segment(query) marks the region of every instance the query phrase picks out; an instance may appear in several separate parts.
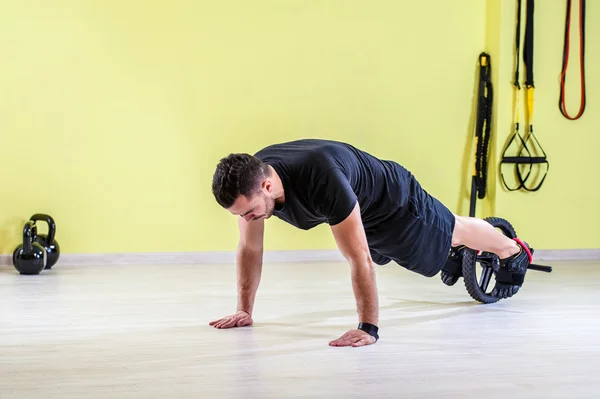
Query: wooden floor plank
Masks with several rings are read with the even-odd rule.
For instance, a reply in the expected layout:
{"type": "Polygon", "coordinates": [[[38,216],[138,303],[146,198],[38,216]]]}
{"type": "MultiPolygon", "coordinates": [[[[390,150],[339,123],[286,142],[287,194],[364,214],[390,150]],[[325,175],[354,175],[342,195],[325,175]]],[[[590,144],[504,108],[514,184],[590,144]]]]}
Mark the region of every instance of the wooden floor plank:
{"type": "Polygon", "coordinates": [[[475,303],[468,295],[461,281],[451,288],[442,284],[438,276],[428,279],[391,264],[377,268],[381,310],[380,342],[364,348],[330,348],[327,343],[356,326],[357,320],[348,267],[345,263],[265,264],[257,299],[253,327],[218,331],[207,322],[235,311],[235,269],[233,265],[61,266],[37,276],[20,276],[10,267],[0,267],[0,398],[305,398],[599,398],[600,388],[600,261],[555,262],[553,273],[529,272],[524,288],[514,297],[489,306],[475,303]]]}

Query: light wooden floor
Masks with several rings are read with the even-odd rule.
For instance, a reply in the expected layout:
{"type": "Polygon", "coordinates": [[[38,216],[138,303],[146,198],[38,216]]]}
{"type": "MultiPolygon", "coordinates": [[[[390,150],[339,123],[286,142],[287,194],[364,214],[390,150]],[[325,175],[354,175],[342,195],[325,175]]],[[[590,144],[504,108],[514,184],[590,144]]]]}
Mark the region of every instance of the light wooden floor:
{"type": "Polygon", "coordinates": [[[235,266],[55,266],[54,271],[34,277],[17,275],[11,267],[0,267],[0,398],[312,398],[600,398],[600,262],[548,262],[555,267],[552,274],[530,272],[524,288],[515,298],[491,305],[474,304],[461,283],[448,288],[436,277],[428,280],[391,264],[378,269],[381,309],[381,341],[365,348],[332,348],[327,343],[355,326],[357,321],[347,265],[341,263],[319,264],[266,264],[256,306],[254,327],[219,331],[207,325],[209,321],[235,310],[235,266]]]}

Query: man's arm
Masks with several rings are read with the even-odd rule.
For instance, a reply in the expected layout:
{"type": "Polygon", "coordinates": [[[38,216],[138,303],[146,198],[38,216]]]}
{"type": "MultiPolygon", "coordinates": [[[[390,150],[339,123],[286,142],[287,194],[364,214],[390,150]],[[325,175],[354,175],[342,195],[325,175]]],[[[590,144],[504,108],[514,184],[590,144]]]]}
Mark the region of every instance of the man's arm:
{"type": "Polygon", "coordinates": [[[246,312],[251,315],[253,310],[256,293],[260,282],[261,276],[263,259],[264,219],[249,221],[239,218],[240,241],[237,250],[237,277],[238,297],[237,310],[246,312]]]}
{"type": "Polygon", "coordinates": [[[264,223],[263,219],[248,222],[240,217],[239,222],[240,236],[236,259],[237,269],[237,291],[238,293],[236,313],[208,323],[216,328],[227,328],[248,326],[253,324],[252,315],[256,293],[261,279],[263,249],[264,223]]]}
{"type": "MultiPolygon", "coordinates": [[[[372,324],[377,326],[379,321],[379,311],[378,294],[376,282],[375,266],[371,258],[369,249],[361,218],[358,202],[348,217],[343,221],[331,227],[334,236],[338,247],[343,255],[350,262],[352,283],[357,306],[359,322],[372,324]]],[[[345,346],[350,345],[359,346],[376,342],[375,338],[363,331],[356,329],[349,332],[331,344],[335,346],[345,346]]]]}

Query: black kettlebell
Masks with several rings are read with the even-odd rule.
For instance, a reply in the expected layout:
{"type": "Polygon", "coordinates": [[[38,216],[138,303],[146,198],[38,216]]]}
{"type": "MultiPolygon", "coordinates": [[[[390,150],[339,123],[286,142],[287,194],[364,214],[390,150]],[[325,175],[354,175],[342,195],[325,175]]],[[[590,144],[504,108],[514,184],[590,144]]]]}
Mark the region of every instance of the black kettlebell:
{"type": "Polygon", "coordinates": [[[23,231],[23,243],[18,246],[13,253],[13,265],[18,272],[23,275],[36,275],[42,272],[46,266],[47,262],[46,250],[38,243],[33,241],[33,236],[36,235],[36,226],[35,221],[31,220],[25,224],[23,231]]]}
{"type": "Polygon", "coordinates": [[[37,229],[33,230],[35,234],[33,238],[33,242],[37,242],[46,250],[47,256],[47,262],[46,269],[51,269],[58,261],[60,254],[60,248],[58,243],[55,239],[56,229],[56,225],[53,219],[50,215],[38,213],[34,215],[29,219],[36,222],[41,221],[46,222],[48,226],[48,235],[43,234],[37,235],[37,229]]]}

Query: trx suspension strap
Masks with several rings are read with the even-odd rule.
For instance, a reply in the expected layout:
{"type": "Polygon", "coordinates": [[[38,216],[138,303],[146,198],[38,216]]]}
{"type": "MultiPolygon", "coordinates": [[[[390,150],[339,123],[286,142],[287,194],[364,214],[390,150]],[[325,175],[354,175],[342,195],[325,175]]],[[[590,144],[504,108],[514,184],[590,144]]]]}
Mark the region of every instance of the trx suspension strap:
{"type": "Polygon", "coordinates": [[[517,176],[518,186],[512,188],[508,187],[502,171],[501,176],[504,185],[510,191],[515,191],[521,189],[528,191],[536,191],[540,189],[546,177],[549,166],[546,155],[536,137],[533,130],[534,88],[533,68],[534,18],[534,0],[527,0],[527,7],[526,22],[523,57],[526,69],[525,87],[527,102],[527,116],[529,128],[527,137],[523,139],[520,134],[519,129],[519,117],[518,108],[520,104],[521,92],[521,87],[519,83],[520,28],[521,22],[521,0],[517,0],[518,5],[516,35],[516,54],[515,59],[516,63],[515,68],[516,68],[514,85],[515,91],[515,130],[504,151],[501,164],[515,164],[514,170],[517,176]],[[531,172],[534,164],[542,164],[546,165],[546,170],[543,177],[537,186],[530,188],[525,184],[531,176],[531,172]],[[508,149],[516,138],[520,141],[517,145],[519,149],[516,156],[506,156],[508,149]],[[524,177],[520,165],[529,165],[528,173],[524,177]],[[540,156],[534,156],[531,152],[536,153],[541,152],[540,156]]]}
{"type": "Polygon", "coordinates": [[[472,177],[471,187],[470,210],[470,216],[474,218],[475,214],[476,197],[480,199],[485,198],[486,192],[487,168],[487,161],[490,136],[492,114],[493,92],[491,81],[491,60],[489,54],[482,52],[479,57],[479,78],[478,93],[477,116],[475,139],[475,164],[472,177]]]}
{"type": "Polygon", "coordinates": [[[581,90],[580,107],[578,113],[574,116],[570,116],[566,110],[565,97],[565,88],[566,74],[568,65],[570,45],[571,9],[572,0],[567,0],[567,5],[565,25],[563,54],[562,67],[560,78],[560,93],[558,106],[562,115],[569,120],[577,120],[583,115],[586,105],[585,70],[585,13],[586,5],[585,0],[579,0],[579,18],[580,22],[579,26],[580,46],[580,78],[581,90]]]}
{"type": "MultiPolygon", "coordinates": [[[[519,127],[520,127],[519,111],[521,104],[521,86],[519,81],[520,77],[519,68],[520,70],[520,60],[521,14],[521,1],[519,0],[517,2],[518,7],[517,12],[516,37],[515,46],[515,75],[513,84],[514,92],[514,100],[513,98],[514,107],[513,111],[515,120],[514,125],[514,132],[509,141],[504,151],[503,157],[501,161],[501,165],[505,163],[512,164],[518,164],[514,167],[517,169],[520,162],[527,161],[528,158],[524,158],[516,156],[506,156],[506,152],[516,138],[520,141],[516,144],[522,150],[517,152],[520,153],[524,150],[526,151],[528,157],[531,155],[520,133],[519,127]]],[[[523,180],[519,172],[519,185],[513,188],[509,187],[506,182],[501,167],[501,178],[503,183],[507,190],[514,191],[521,189],[523,186],[523,180]]],[[[528,177],[529,173],[525,177],[525,181],[528,177]]],[[[531,166],[528,171],[531,172],[531,166]]]]}
{"type": "MultiPolygon", "coordinates": [[[[525,185],[525,180],[519,177],[519,181],[523,181],[523,188],[528,191],[536,191],[540,189],[546,177],[549,165],[546,155],[534,134],[533,129],[534,90],[533,66],[534,32],[534,0],[527,0],[527,4],[526,27],[524,43],[524,60],[526,68],[526,77],[525,86],[527,98],[528,112],[529,134],[525,141],[531,154],[537,149],[541,152],[541,156],[531,156],[529,160],[530,164],[546,164],[546,171],[542,179],[536,187],[530,188],[525,185]],[[533,146],[530,146],[529,139],[534,139],[533,146]]],[[[516,172],[519,173],[518,167],[516,172]]],[[[529,172],[527,177],[530,177],[529,172]]]]}

